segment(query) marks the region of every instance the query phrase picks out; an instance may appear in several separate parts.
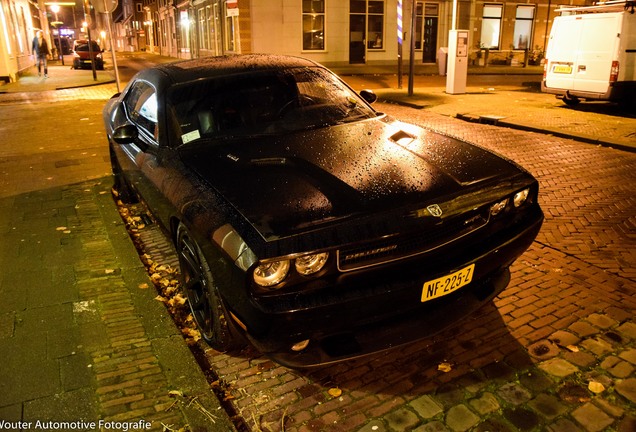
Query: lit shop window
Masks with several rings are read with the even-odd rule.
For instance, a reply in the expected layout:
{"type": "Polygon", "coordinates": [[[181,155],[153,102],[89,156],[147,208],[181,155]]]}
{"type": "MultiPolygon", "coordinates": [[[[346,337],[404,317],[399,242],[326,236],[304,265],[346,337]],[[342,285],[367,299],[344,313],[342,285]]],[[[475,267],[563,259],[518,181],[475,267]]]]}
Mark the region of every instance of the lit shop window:
{"type": "Polygon", "coordinates": [[[483,9],[481,35],[480,45],[482,48],[499,49],[502,17],[502,5],[492,4],[486,4],[483,9]]]}
{"type": "Polygon", "coordinates": [[[325,50],[325,0],[303,0],[302,5],[303,41],[303,50],[325,50]]]}
{"type": "Polygon", "coordinates": [[[535,6],[517,6],[514,33],[513,47],[517,50],[523,50],[531,47],[531,39],[533,24],[535,10],[535,6]]]}

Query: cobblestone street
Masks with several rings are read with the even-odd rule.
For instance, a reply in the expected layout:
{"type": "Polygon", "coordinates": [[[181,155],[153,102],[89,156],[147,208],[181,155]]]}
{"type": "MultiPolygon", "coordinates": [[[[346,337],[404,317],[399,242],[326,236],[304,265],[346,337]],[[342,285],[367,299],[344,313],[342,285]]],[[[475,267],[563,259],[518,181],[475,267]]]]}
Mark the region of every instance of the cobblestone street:
{"type": "MultiPolygon", "coordinates": [[[[541,186],[540,199],[547,218],[535,244],[512,267],[512,283],[494,303],[452,330],[422,342],[374,356],[314,370],[296,371],[281,367],[249,349],[241,353],[221,354],[201,344],[210,367],[219,379],[240,422],[252,431],[467,431],[636,431],[636,298],[636,203],[632,186],[636,176],[636,154],[539,134],[468,123],[430,112],[382,104],[378,108],[394,115],[476,143],[512,158],[538,177],[541,186]]],[[[151,256],[155,247],[164,249],[159,255],[167,262],[175,262],[162,245],[163,239],[151,228],[141,234],[151,256]]]]}

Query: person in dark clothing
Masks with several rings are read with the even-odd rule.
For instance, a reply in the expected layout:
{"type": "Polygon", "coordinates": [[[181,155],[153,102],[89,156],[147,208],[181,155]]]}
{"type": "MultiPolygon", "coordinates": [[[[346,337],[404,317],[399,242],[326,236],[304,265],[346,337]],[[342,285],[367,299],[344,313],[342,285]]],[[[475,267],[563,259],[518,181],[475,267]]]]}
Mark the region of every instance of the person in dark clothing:
{"type": "Polygon", "coordinates": [[[43,66],[44,72],[44,78],[48,77],[47,59],[50,54],[48,44],[46,40],[43,36],[43,32],[39,30],[33,40],[32,46],[32,50],[33,54],[36,58],[37,65],[38,71],[38,76],[41,76],[42,68],[43,66]]]}

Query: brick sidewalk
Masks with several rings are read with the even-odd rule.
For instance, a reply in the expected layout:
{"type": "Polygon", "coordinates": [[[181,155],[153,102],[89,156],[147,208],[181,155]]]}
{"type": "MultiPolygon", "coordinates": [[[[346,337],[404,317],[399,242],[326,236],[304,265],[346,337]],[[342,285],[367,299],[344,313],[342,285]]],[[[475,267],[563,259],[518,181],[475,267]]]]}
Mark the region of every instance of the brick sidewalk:
{"type": "Polygon", "coordinates": [[[16,430],[100,430],[99,422],[116,422],[120,426],[106,429],[122,430],[135,424],[148,425],[149,430],[164,430],[164,425],[176,430],[189,426],[192,430],[227,431],[233,428],[176,326],[156,296],[146,270],[140,261],[111,196],[112,179],[101,115],[103,100],[93,100],[91,92],[75,93],[73,102],[37,94],[34,103],[13,105],[3,118],[3,138],[0,157],[0,297],[0,417],[1,421],[31,423],[16,430]],[[62,427],[60,422],[85,422],[85,426],[62,427]],[[38,119],[38,128],[30,128],[24,120],[38,119]],[[36,423],[54,422],[52,427],[39,428],[36,423]]]}

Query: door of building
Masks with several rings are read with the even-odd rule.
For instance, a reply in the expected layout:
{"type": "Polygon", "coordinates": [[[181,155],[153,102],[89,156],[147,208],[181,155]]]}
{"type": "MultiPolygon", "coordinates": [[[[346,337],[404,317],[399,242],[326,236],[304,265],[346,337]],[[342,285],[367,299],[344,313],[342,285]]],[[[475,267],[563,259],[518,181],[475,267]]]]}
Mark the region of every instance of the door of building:
{"type": "Polygon", "coordinates": [[[438,17],[425,17],[424,22],[424,32],[423,55],[423,63],[436,63],[438,23],[438,17]]]}
{"type": "Polygon", "coordinates": [[[416,49],[422,49],[422,59],[423,63],[435,63],[436,61],[438,38],[439,12],[439,3],[417,2],[416,15],[416,49]]]}

